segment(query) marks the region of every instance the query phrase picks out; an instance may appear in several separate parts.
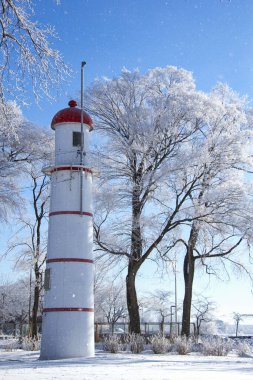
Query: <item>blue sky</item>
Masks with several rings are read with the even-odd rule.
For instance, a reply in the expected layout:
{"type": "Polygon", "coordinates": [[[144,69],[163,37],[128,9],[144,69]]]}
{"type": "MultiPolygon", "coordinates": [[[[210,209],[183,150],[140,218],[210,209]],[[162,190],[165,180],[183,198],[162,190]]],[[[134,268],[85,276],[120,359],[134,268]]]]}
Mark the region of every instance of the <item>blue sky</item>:
{"type": "Polygon", "coordinates": [[[40,104],[41,110],[35,105],[24,111],[27,118],[41,125],[48,125],[54,113],[65,106],[69,97],[76,97],[80,86],[80,63],[83,59],[88,62],[85,68],[85,85],[89,84],[97,77],[106,76],[110,77],[118,75],[124,66],[130,69],[139,68],[141,72],[159,66],[174,65],[192,71],[199,89],[208,91],[219,81],[225,82],[238,92],[253,97],[253,0],[247,0],[120,0],[61,0],[58,6],[59,0],[35,0],[35,19],[40,23],[54,25],[60,39],[53,41],[54,46],[61,51],[66,61],[74,70],[69,86],[63,84],[63,95],[58,98],[56,103],[51,104],[46,101],[40,104]]]}
{"type": "MultiPolygon", "coordinates": [[[[112,77],[118,75],[123,67],[130,69],[138,68],[142,72],[158,66],[174,65],[193,72],[198,88],[207,92],[219,81],[225,82],[242,95],[247,94],[249,99],[253,99],[253,0],[247,0],[98,0],[61,0],[59,5],[57,0],[36,0],[34,19],[41,23],[54,25],[60,39],[53,41],[54,47],[60,50],[66,61],[74,70],[69,85],[63,84],[61,96],[52,104],[45,100],[38,107],[31,98],[31,106],[23,110],[27,119],[39,125],[48,127],[54,114],[60,109],[66,107],[69,98],[76,98],[80,88],[80,64],[82,60],[88,61],[85,70],[85,87],[96,78],[104,76],[112,77]]],[[[216,298],[219,292],[218,302],[221,306],[220,315],[232,313],[234,311],[248,313],[252,312],[252,296],[248,280],[244,279],[222,284],[213,279],[208,287],[209,279],[204,283],[196,283],[197,289],[216,298]]],[[[173,283],[169,279],[162,285],[166,288],[173,287],[173,283]]],[[[150,282],[150,271],[141,277],[150,282]]],[[[153,283],[158,283],[159,275],[157,272],[153,283]]]]}

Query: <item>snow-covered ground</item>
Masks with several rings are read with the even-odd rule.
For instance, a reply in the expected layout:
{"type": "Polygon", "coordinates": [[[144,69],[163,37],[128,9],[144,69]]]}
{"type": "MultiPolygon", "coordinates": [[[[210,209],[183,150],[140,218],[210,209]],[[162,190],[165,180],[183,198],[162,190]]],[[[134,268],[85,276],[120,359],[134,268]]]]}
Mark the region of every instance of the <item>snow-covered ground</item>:
{"type": "Polygon", "coordinates": [[[126,380],[185,380],[246,380],[253,379],[253,358],[240,358],[235,355],[231,354],[227,357],[205,357],[195,353],[184,356],[175,354],[155,355],[148,351],[142,354],[133,354],[127,353],[113,354],[97,351],[95,357],[84,359],[75,359],[48,361],[39,361],[39,352],[28,352],[19,350],[10,352],[0,351],[0,380],[53,380],[57,379],[72,380],[126,380]]]}

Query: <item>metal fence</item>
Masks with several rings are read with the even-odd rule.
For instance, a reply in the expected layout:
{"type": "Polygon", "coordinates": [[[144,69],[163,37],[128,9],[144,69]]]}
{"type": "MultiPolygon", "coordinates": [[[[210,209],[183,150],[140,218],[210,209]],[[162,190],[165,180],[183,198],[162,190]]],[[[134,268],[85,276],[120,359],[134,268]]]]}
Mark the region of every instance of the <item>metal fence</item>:
{"type": "MultiPolygon", "coordinates": [[[[158,334],[162,334],[166,336],[171,336],[180,335],[181,333],[182,324],[178,322],[179,323],[171,322],[166,322],[162,324],[157,322],[145,322],[140,324],[141,330],[141,334],[147,337],[158,334]]],[[[112,324],[104,322],[95,322],[95,337],[96,341],[102,340],[105,336],[113,334],[117,334],[122,335],[129,333],[129,324],[126,322],[122,322],[124,323],[119,322],[112,324]]],[[[190,334],[195,336],[196,332],[195,324],[191,322],[191,329],[190,334]]]]}

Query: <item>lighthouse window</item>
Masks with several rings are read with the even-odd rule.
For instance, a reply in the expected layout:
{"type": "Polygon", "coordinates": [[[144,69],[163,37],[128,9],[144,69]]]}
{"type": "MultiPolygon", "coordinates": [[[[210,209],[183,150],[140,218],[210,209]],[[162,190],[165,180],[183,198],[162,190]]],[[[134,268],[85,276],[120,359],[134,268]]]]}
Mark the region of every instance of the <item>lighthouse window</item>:
{"type": "Polygon", "coordinates": [[[47,290],[45,291],[50,290],[51,286],[51,280],[50,276],[51,278],[50,274],[51,270],[49,268],[45,270],[44,286],[44,289],[47,290]]]}
{"type": "Polygon", "coordinates": [[[81,132],[73,132],[73,146],[81,146],[81,132]]]}

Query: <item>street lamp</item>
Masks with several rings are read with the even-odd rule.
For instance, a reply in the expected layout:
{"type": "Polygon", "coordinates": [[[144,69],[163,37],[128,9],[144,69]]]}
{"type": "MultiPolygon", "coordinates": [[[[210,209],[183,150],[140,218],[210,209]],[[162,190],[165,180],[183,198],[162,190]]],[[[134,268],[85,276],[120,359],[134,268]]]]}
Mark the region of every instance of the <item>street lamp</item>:
{"type": "Polygon", "coordinates": [[[172,335],[172,320],[173,312],[173,308],[175,308],[175,305],[171,305],[170,308],[170,335],[172,335]]]}
{"type": "Polygon", "coordinates": [[[175,259],[174,261],[173,259],[172,264],[174,276],[174,285],[175,301],[175,322],[177,325],[177,309],[178,311],[177,302],[177,278],[176,263],[177,263],[175,259]]]}
{"type": "Polygon", "coordinates": [[[175,315],[174,319],[176,327],[176,331],[178,331],[178,324],[177,326],[178,320],[178,312],[177,295],[177,267],[176,269],[177,262],[175,257],[173,261],[172,259],[170,262],[171,263],[174,275],[174,304],[175,305],[171,306],[171,325],[172,323],[172,308],[174,308],[175,309],[174,314],[175,315]]]}

